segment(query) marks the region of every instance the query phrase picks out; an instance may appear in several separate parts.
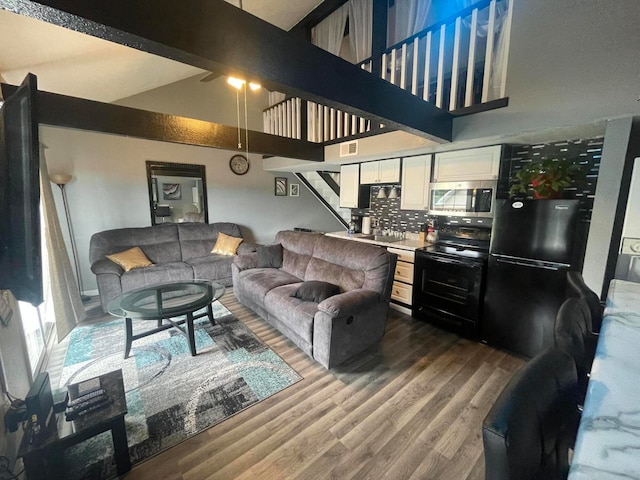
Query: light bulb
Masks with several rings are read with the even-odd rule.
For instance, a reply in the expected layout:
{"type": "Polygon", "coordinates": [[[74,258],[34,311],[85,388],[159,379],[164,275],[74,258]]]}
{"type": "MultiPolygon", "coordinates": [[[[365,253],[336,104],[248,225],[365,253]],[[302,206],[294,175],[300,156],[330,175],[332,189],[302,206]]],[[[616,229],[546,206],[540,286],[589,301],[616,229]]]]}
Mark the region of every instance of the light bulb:
{"type": "Polygon", "coordinates": [[[239,90],[240,90],[245,83],[245,81],[241,79],[239,79],[235,77],[229,76],[227,80],[227,83],[239,90]]]}
{"type": "Polygon", "coordinates": [[[261,85],[257,83],[251,82],[250,81],[249,86],[252,91],[256,91],[260,89],[261,87],[261,85]]]}

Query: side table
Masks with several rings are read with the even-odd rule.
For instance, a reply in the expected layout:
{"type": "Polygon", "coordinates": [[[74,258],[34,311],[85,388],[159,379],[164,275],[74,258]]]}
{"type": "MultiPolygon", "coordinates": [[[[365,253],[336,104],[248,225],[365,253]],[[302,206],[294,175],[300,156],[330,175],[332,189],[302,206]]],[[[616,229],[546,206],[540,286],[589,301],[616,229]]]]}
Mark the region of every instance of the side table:
{"type": "MultiPolygon", "coordinates": [[[[18,456],[23,458],[27,480],[51,479],[56,480],[66,478],[63,459],[64,450],[85,440],[107,431],[111,431],[114,447],[117,470],[118,475],[122,475],[131,469],[131,465],[124,419],[127,410],[122,373],[120,369],[100,376],[101,388],[105,389],[112,402],[106,407],[87,414],[72,421],[66,421],[64,413],[57,414],[57,418],[52,422],[47,436],[36,443],[29,443],[28,436],[24,436],[18,451],[18,456]]],[[[70,397],[77,393],[77,385],[69,385],[70,397]]]]}

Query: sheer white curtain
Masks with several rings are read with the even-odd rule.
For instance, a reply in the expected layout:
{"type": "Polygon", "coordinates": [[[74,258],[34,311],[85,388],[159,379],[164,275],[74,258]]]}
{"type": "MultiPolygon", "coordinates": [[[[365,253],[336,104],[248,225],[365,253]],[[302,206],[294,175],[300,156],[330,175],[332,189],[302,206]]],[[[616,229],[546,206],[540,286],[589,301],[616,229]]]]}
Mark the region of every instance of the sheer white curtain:
{"type": "Polygon", "coordinates": [[[339,55],[349,10],[349,3],[342,6],[335,11],[312,29],[312,43],[317,46],[335,55],[339,55]]]}
{"type": "Polygon", "coordinates": [[[44,219],[43,240],[46,251],[46,258],[43,265],[45,280],[45,306],[46,315],[54,315],[58,341],[62,340],[77,324],[85,318],[85,311],[81,300],[78,286],[64,240],[53,196],[52,188],[46,164],[44,148],[41,147],[40,162],[41,208],[44,219]]]}
{"type": "Polygon", "coordinates": [[[351,49],[355,56],[356,64],[371,56],[372,36],[372,26],[373,4],[372,0],[350,0],[348,4],[349,6],[349,20],[350,24],[349,37],[351,49]]]}
{"type": "MultiPolygon", "coordinates": [[[[507,22],[512,0],[503,0],[496,3],[496,10],[494,32],[494,52],[491,61],[491,73],[489,89],[489,100],[501,98],[504,87],[503,83],[505,78],[504,71],[507,67],[507,55],[508,37],[510,33],[507,22]]],[[[479,12],[477,27],[478,37],[487,37],[489,19],[489,8],[486,8],[479,12]]],[[[456,0],[460,9],[470,6],[479,0],[456,0]]],[[[468,20],[464,22],[468,27],[470,23],[468,20]]]]}
{"type": "Polygon", "coordinates": [[[428,19],[429,12],[431,8],[432,0],[396,0],[395,5],[394,39],[392,40],[392,44],[395,44],[426,28],[428,19]]]}

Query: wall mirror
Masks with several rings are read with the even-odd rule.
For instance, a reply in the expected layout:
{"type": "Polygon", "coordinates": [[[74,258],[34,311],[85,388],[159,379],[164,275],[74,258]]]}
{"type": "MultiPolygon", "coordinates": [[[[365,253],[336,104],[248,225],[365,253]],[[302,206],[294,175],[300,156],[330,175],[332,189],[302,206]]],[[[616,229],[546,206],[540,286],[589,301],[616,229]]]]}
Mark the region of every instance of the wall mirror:
{"type": "Polygon", "coordinates": [[[146,167],[150,205],[151,225],[165,223],[194,222],[208,223],[207,194],[205,175],[205,166],[199,165],[146,161],[146,167]]]}

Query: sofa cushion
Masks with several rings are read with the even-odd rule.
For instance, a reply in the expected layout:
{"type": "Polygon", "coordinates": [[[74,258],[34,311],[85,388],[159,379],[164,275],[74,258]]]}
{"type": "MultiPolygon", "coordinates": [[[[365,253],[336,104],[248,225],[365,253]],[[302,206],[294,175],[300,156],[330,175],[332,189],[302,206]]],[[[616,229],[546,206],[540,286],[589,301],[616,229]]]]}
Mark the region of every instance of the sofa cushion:
{"type": "Polygon", "coordinates": [[[266,268],[255,268],[239,272],[237,280],[242,284],[242,290],[256,302],[263,305],[266,294],[271,290],[277,287],[290,284],[296,284],[300,283],[300,279],[280,269],[266,268]]]}
{"type": "Polygon", "coordinates": [[[377,246],[327,236],[323,236],[316,242],[313,254],[313,261],[309,262],[307,271],[305,273],[304,280],[319,280],[332,282],[340,286],[342,292],[360,288],[372,290],[385,297],[390,293],[391,284],[387,280],[393,276],[392,268],[389,258],[391,254],[384,248],[377,246]]]}
{"type": "Polygon", "coordinates": [[[149,227],[115,229],[94,234],[91,239],[90,260],[92,264],[110,254],[116,253],[137,246],[142,248],[148,258],[155,264],[175,262],[181,261],[182,257],[176,224],[168,224],[149,227]]]}
{"type": "Polygon", "coordinates": [[[323,236],[322,234],[290,231],[282,231],[277,233],[275,243],[280,243],[283,248],[283,259],[282,270],[283,270],[303,280],[310,259],[313,253],[316,242],[323,236]]]}
{"type": "Polygon", "coordinates": [[[258,255],[258,268],[281,268],[283,261],[283,250],[281,244],[276,244],[274,245],[259,245],[256,247],[258,255]]]}
{"type": "Polygon", "coordinates": [[[127,272],[133,269],[152,266],[153,264],[139,247],[133,247],[133,248],[114,254],[106,256],[109,260],[117,264],[126,272],[127,272]]]}
{"type": "Polygon", "coordinates": [[[182,260],[203,257],[209,254],[216,243],[219,233],[224,233],[230,236],[239,238],[243,237],[237,224],[225,222],[217,222],[211,224],[185,223],[177,224],[177,229],[181,248],[182,260]]]}
{"type": "Polygon", "coordinates": [[[193,271],[191,266],[181,262],[172,262],[129,271],[124,273],[121,278],[123,292],[151,285],[179,281],[184,281],[193,279],[193,271]]]}
{"type": "Polygon", "coordinates": [[[300,284],[290,284],[274,288],[267,293],[264,300],[264,307],[270,314],[277,318],[298,336],[311,345],[313,342],[313,327],[314,317],[317,311],[317,303],[306,301],[293,297],[293,294],[300,284]]]}
{"type": "Polygon", "coordinates": [[[341,292],[338,286],[330,283],[321,281],[305,281],[293,292],[291,296],[305,301],[319,303],[328,298],[341,292]]]}
{"type": "Polygon", "coordinates": [[[233,261],[233,257],[223,255],[211,254],[204,257],[192,258],[184,262],[189,265],[190,265],[193,270],[193,278],[198,279],[208,279],[213,280],[231,277],[231,265],[233,261]]]}

